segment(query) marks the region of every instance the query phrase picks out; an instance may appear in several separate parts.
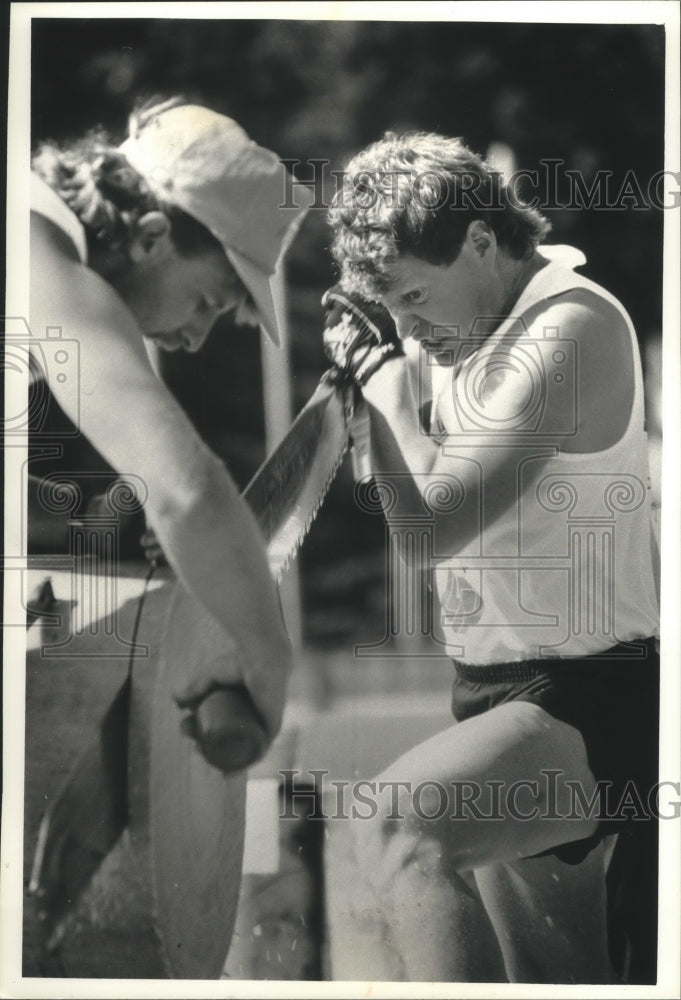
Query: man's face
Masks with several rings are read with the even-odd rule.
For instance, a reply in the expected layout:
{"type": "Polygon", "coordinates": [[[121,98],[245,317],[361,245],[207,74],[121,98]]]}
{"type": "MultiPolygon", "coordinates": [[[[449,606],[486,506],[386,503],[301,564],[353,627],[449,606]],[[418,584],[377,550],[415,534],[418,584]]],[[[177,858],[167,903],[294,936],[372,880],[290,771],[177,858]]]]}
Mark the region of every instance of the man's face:
{"type": "Polygon", "coordinates": [[[172,244],[152,257],[130,263],[126,270],[110,279],[135,317],[145,337],[163,350],[171,352],[185,350],[192,353],[198,351],[206,340],[214,323],[220,315],[238,306],[243,301],[243,288],[223,252],[216,249],[191,257],[181,256],[172,244]]]}
{"type": "Polygon", "coordinates": [[[401,339],[412,338],[417,341],[434,341],[457,337],[465,338],[469,333],[471,326],[483,307],[485,296],[479,267],[472,266],[463,250],[455,262],[448,265],[434,265],[409,255],[401,256],[395,268],[395,282],[390,291],[381,296],[381,300],[391,313],[401,339]]]}
{"type": "Polygon", "coordinates": [[[474,327],[476,320],[493,314],[499,305],[500,285],[497,269],[496,241],[485,225],[475,221],[470,227],[458,256],[452,264],[435,265],[408,254],[401,255],[394,269],[394,282],[390,290],[380,297],[393,316],[400,338],[429,343],[432,348],[439,342],[455,340],[461,342],[482,331],[480,326],[474,327]]]}

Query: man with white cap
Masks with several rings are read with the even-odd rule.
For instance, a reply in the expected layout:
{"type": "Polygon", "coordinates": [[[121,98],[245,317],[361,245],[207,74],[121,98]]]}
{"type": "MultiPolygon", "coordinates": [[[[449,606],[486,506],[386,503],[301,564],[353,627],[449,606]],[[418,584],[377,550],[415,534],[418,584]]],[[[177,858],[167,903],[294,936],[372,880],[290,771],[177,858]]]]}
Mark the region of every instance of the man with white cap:
{"type": "MultiPolygon", "coordinates": [[[[257,524],[219,458],[210,451],[150,364],[155,351],[196,351],[202,346],[219,314],[234,310],[237,321],[259,321],[274,344],[279,343],[279,320],[272,282],[277,263],[293,237],[307,206],[286,197],[291,178],[275,155],[254,143],[234,121],[207,109],[173,100],[142,110],[132,117],[129,137],[118,149],[95,134],[66,150],[45,144],[33,158],[31,205],[31,326],[35,331],[57,324],[79,344],[81,390],[77,402],[50,370],[43,373],[57,402],[115,470],[140,477],[147,486],[146,514],[167,557],[183,584],[223,626],[235,643],[235,655],[219,676],[200,676],[176,696],[181,707],[194,708],[214,689],[247,689],[268,742],[279,729],[290,659],[288,640],[257,524]]],[[[202,739],[196,727],[188,726],[189,734],[202,739]]]]}

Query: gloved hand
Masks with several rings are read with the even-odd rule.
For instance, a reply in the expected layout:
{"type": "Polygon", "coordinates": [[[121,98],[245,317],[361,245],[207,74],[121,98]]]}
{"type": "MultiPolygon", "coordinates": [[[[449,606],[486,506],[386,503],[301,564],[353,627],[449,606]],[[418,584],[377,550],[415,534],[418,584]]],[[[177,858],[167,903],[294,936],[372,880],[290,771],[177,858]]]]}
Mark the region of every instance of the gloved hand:
{"type": "Polygon", "coordinates": [[[327,357],[340,371],[356,382],[359,386],[363,386],[388,359],[405,354],[391,315],[385,307],[377,303],[365,300],[357,294],[345,292],[338,284],[326,291],[322,299],[322,305],[326,311],[324,331],[324,350],[327,357]]]}

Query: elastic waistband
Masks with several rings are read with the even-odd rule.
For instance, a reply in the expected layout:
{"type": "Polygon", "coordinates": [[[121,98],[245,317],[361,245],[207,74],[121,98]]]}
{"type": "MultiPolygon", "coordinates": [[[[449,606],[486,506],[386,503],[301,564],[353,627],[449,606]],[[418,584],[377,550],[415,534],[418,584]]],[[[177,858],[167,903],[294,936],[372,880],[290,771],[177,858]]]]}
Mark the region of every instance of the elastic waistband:
{"type": "Polygon", "coordinates": [[[551,661],[544,660],[511,662],[503,664],[481,665],[466,664],[455,660],[454,665],[457,676],[466,681],[491,684],[500,683],[525,683],[546,672],[551,661]]]}
{"type": "Polygon", "coordinates": [[[456,673],[461,679],[472,682],[492,684],[505,683],[525,683],[549,672],[557,667],[591,663],[599,663],[624,659],[630,662],[640,660],[642,666],[650,656],[657,656],[656,639],[652,637],[619,644],[601,653],[578,657],[561,657],[516,661],[499,664],[480,665],[470,664],[455,660],[453,661],[456,673]]]}

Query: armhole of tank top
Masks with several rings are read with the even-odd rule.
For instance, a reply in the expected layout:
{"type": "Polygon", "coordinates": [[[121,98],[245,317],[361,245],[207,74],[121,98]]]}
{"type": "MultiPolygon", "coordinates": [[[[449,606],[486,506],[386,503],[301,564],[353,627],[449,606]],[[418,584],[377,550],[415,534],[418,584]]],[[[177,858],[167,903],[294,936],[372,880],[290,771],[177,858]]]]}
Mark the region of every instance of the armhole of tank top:
{"type": "MultiPolygon", "coordinates": [[[[618,302],[616,298],[589,279],[570,271],[570,276],[564,288],[554,292],[542,289],[538,298],[523,305],[523,299],[531,290],[536,294],[537,288],[533,284],[540,281],[544,284],[551,275],[551,267],[542,269],[525,291],[518,304],[522,306],[519,315],[531,313],[534,307],[547,303],[575,292],[585,292],[610,306],[620,318],[627,332],[632,361],[633,385],[633,397],[628,419],[622,435],[611,445],[604,449],[591,452],[560,452],[565,458],[588,456],[606,455],[614,449],[620,447],[631,434],[638,422],[645,432],[645,415],[642,365],[640,348],[632,322],[623,306],[618,302]]],[[[432,400],[430,417],[432,426],[436,420],[441,390],[432,400]]],[[[508,332],[505,321],[491,337],[496,341],[502,339],[508,332]]]]}
{"type": "Polygon", "coordinates": [[[626,425],[620,437],[611,445],[606,448],[589,452],[577,452],[561,451],[562,455],[567,458],[586,455],[592,457],[600,455],[604,456],[623,445],[638,425],[645,434],[645,409],[643,387],[643,376],[640,346],[631,320],[623,307],[614,296],[610,295],[605,289],[601,289],[588,279],[583,279],[571,287],[557,293],[552,298],[559,298],[575,292],[584,292],[606,303],[619,317],[627,333],[632,365],[633,387],[633,397],[626,425]]]}

